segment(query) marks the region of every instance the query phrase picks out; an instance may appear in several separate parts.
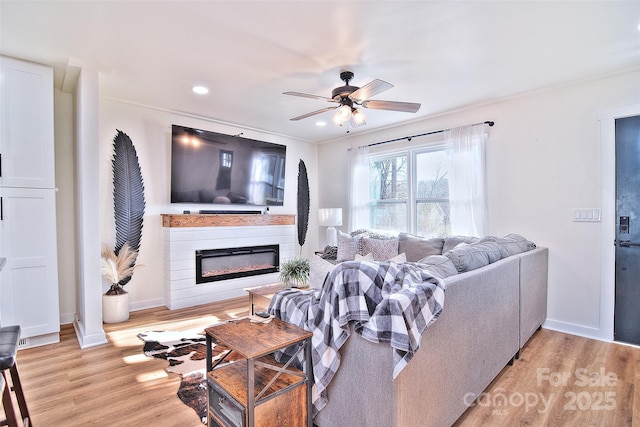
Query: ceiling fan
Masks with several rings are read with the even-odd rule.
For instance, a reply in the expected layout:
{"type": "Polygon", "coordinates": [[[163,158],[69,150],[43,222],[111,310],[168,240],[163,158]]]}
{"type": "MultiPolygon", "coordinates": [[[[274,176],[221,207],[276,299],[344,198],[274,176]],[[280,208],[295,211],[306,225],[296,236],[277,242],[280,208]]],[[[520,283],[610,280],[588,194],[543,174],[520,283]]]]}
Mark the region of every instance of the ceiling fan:
{"type": "Polygon", "coordinates": [[[334,116],[334,122],[341,126],[348,123],[353,127],[359,127],[366,124],[364,114],[356,107],[359,106],[365,108],[394,111],[416,113],[422,104],[416,103],[391,101],[373,100],[368,99],[395,86],[382,80],[376,79],[362,87],[352,86],[348,84],[354,78],[354,73],[350,71],[342,71],[339,78],[344,81],[345,85],[337,87],[332,90],[331,98],[298,92],[284,92],[283,94],[327,101],[338,105],[328,107],[298,116],[290,119],[292,121],[296,121],[329,111],[337,109],[336,113],[334,116]]]}

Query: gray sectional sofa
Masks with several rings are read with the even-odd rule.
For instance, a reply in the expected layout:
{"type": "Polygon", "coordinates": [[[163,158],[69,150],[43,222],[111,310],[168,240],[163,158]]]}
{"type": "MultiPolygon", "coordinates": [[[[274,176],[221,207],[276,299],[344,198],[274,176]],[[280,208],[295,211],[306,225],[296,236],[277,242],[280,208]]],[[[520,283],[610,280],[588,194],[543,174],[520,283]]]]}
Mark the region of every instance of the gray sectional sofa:
{"type": "MultiPolygon", "coordinates": [[[[372,343],[353,332],[340,351],[342,359],[340,367],[328,388],[328,405],[317,414],[314,423],[319,427],[352,426],[375,427],[400,427],[449,426],[457,420],[474,400],[519,352],[526,342],[546,319],[548,249],[536,248],[512,255],[504,254],[496,260],[491,253],[495,245],[488,244],[490,264],[444,278],[447,285],[444,308],[438,320],[426,329],[422,337],[420,349],[395,380],[392,379],[393,361],[389,345],[372,343]]],[[[465,248],[465,259],[448,254],[458,269],[463,263],[474,262],[473,248],[465,248]]]]}

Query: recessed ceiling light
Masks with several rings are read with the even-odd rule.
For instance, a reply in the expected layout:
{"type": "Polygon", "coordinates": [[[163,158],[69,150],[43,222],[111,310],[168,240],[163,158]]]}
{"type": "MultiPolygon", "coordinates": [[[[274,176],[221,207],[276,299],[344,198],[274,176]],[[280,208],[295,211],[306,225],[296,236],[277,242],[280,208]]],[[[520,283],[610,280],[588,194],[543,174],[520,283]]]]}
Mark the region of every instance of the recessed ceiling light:
{"type": "Polygon", "coordinates": [[[203,95],[208,93],[209,91],[210,90],[206,87],[202,86],[194,86],[193,85],[192,90],[194,93],[203,95]]]}
{"type": "Polygon", "coordinates": [[[326,126],[326,122],[322,121],[317,121],[315,124],[315,125],[320,127],[325,126],[326,126]]]}

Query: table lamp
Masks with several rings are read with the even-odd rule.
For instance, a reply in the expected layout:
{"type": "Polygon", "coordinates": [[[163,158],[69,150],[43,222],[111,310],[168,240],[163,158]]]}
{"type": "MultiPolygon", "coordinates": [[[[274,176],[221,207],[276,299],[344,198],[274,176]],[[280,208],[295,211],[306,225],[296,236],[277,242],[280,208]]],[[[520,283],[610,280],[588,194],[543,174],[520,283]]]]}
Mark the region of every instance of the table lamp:
{"type": "Polygon", "coordinates": [[[320,208],[319,211],[319,225],[328,227],[326,231],[326,236],[327,244],[333,246],[337,246],[337,232],[335,226],[342,226],[342,208],[320,208]]]}

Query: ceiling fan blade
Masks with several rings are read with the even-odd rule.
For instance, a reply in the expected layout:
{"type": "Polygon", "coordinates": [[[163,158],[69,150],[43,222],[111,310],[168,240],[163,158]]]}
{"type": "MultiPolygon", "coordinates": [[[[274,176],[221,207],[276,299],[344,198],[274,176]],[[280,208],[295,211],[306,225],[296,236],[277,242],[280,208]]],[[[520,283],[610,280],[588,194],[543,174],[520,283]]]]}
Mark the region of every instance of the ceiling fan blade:
{"type": "Polygon", "coordinates": [[[372,81],[349,95],[350,99],[358,103],[360,103],[382,92],[394,87],[394,85],[382,80],[376,79],[372,81]]]}
{"type": "Polygon", "coordinates": [[[336,109],[338,107],[328,107],[318,110],[289,119],[292,121],[297,121],[303,119],[328,111],[336,109]]]}
{"type": "Polygon", "coordinates": [[[387,110],[403,112],[407,112],[414,113],[418,111],[422,104],[418,103],[401,102],[391,101],[369,100],[362,103],[362,107],[373,109],[387,110]]]}
{"type": "Polygon", "coordinates": [[[283,92],[283,94],[293,96],[303,97],[307,98],[324,100],[330,102],[339,102],[331,98],[329,98],[321,96],[309,94],[298,92],[283,92]]]}

